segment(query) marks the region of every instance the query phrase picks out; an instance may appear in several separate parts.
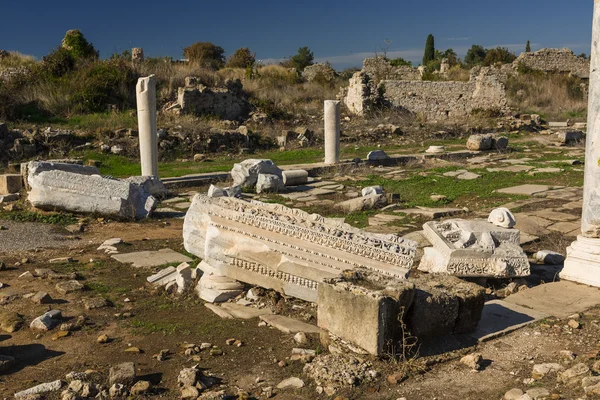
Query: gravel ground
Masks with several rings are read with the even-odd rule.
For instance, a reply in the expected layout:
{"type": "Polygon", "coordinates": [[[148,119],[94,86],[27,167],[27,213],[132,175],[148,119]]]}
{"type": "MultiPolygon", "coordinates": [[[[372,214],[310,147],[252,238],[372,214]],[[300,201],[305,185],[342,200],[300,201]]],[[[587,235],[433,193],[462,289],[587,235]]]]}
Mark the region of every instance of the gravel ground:
{"type": "Polygon", "coordinates": [[[8,252],[32,250],[42,248],[55,248],[72,246],[76,241],[62,233],[60,228],[51,225],[38,223],[18,222],[4,220],[0,220],[0,224],[6,229],[0,231],[0,254],[8,252]]]}

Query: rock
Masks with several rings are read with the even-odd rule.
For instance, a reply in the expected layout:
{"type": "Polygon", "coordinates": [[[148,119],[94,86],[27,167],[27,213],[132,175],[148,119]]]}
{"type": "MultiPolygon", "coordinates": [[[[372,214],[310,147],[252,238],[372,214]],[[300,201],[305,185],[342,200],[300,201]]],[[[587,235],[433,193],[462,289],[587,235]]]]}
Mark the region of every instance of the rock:
{"type": "Polygon", "coordinates": [[[128,393],[127,389],[125,385],[118,383],[116,383],[111,386],[109,390],[109,394],[111,398],[126,398],[128,394],[128,393]]]}
{"type": "Polygon", "coordinates": [[[561,350],[560,353],[561,358],[566,361],[570,361],[575,360],[576,356],[576,354],[571,351],[567,350],[561,350]]]}
{"type": "Polygon", "coordinates": [[[105,344],[109,342],[110,340],[109,336],[105,334],[103,334],[99,336],[98,335],[97,342],[101,344],[105,344]]]}
{"type": "Polygon", "coordinates": [[[303,345],[308,343],[308,340],[306,334],[303,332],[299,332],[295,334],[294,339],[296,343],[301,344],[303,345]]]}
{"type": "Polygon", "coordinates": [[[47,393],[57,391],[61,389],[64,383],[60,380],[55,381],[41,384],[25,390],[18,392],[14,394],[15,398],[24,398],[31,395],[35,395],[47,393]]]}
{"type": "Polygon", "coordinates": [[[79,282],[75,280],[71,280],[69,281],[59,282],[55,287],[58,292],[63,295],[76,292],[84,290],[84,286],[79,282]]]}
{"type": "Polygon", "coordinates": [[[278,389],[287,389],[291,388],[298,389],[304,387],[304,381],[296,377],[291,377],[280,382],[277,386],[278,389]]]}
{"type": "Polygon", "coordinates": [[[181,390],[181,399],[198,399],[198,398],[200,394],[199,390],[195,387],[193,386],[184,386],[181,390]]]}
{"type": "Polygon", "coordinates": [[[553,251],[547,250],[540,250],[534,254],[534,258],[537,263],[552,265],[560,265],[564,263],[565,257],[561,254],[553,251]]]}
{"type": "Polygon", "coordinates": [[[59,324],[61,319],[62,319],[62,315],[61,311],[57,310],[53,310],[47,312],[41,316],[33,320],[30,325],[30,329],[44,331],[48,331],[52,329],[59,324]]]}
{"type": "Polygon", "coordinates": [[[117,365],[111,368],[109,372],[109,385],[120,384],[129,387],[133,385],[136,379],[136,373],[135,364],[132,362],[126,362],[117,365]]]}
{"type": "Polygon", "coordinates": [[[430,199],[435,202],[438,202],[442,201],[447,200],[447,196],[443,195],[432,195],[431,194],[430,199]]]}
{"type": "Polygon", "coordinates": [[[440,154],[445,152],[445,146],[429,146],[425,151],[426,153],[435,154],[440,154]]]}
{"type": "Polygon", "coordinates": [[[181,370],[178,376],[177,381],[181,387],[186,387],[195,386],[199,379],[201,374],[200,370],[195,367],[185,368],[181,370]]]}
{"type": "Polygon", "coordinates": [[[170,193],[164,184],[158,177],[150,176],[131,176],[123,181],[129,182],[138,186],[142,188],[143,190],[156,198],[165,198],[170,193]]]}
{"type": "Polygon", "coordinates": [[[557,132],[556,134],[557,140],[558,138],[559,143],[563,144],[576,143],[580,141],[584,138],[584,134],[582,131],[576,130],[572,130],[574,131],[565,131],[557,132]]]}
{"type": "Polygon", "coordinates": [[[283,181],[285,186],[294,186],[306,184],[308,180],[309,173],[304,170],[287,170],[282,172],[283,176],[283,181]]]}
{"type": "Polygon", "coordinates": [[[465,356],[461,358],[460,362],[473,370],[479,370],[483,368],[482,364],[483,360],[482,354],[478,353],[474,353],[465,356]]]}
{"type": "Polygon", "coordinates": [[[282,177],[276,175],[270,174],[266,174],[260,173],[258,177],[256,185],[256,193],[269,192],[273,192],[277,193],[283,190],[285,186],[282,177]]]}
{"type": "Polygon", "coordinates": [[[15,360],[13,357],[0,354],[0,372],[6,371],[7,370],[14,364],[15,360]]]}
{"type": "Polygon", "coordinates": [[[488,222],[500,227],[505,228],[513,228],[516,224],[516,220],[513,214],[506,208],[497,208],[492,211],[488,217],[488,222]]]}
{"type": "Polygon", "coordinates": [[[96,296],[98,297],[88,298],[83,298],[82,302],[86,310],[91,310],[100,308],[107,307],[109,304],[107,300],[100,296],[96,296]]]}
{"type": "Polygon", "coordinates": [[[500,151],[506,150],[508,147],[509,141],[508,137],[502,136],[501,137],[493,138],[492,143],[492,148],[493,148],[500,151]]]}
{"type": "Polygon", "coordinates": [[[539,400],[546,399],[550,398],[550,392],[545,388],[539,387],[541,388],[533,388],[526,391],[526,396],[533,400],[539,400]]]}
{"type": "Polygon", "coordinates": [[[124,150],[122,146],[118,145],[114,145],[110,148],[110,152],[113,154],[117,155],[122,154],[124,150]]]}
{"type": "Polygon", "coordinates": [[[0,311],[0,329],[8,333],[13,333],[19,330],[23,324],[23,319],[20,315],[15,312],[5,311],[0,311]]]}
{"type": "Polygon", "coordinates": [[[466,145],[467,149],[477,151],[490,150],[492,147],[492,142],[493,138],[492,135],[486,134],[476,134],[470,136],[467,141],[466,145]]]}
{"type": "Polygon", "coordinates": [[[39,291],[35,294],[31,299],[32,302],[38,304],[48,304],[52,302],[52,299],[48,293],[39,291]]]}
{"type": "Polygon", "coordinates": [[[568,326],[572,328],[573,329],[580,329],[581,327],[581,323],[573,319],[572,319],[568,321],[568,326]]]}
{"type": "Polygon", "coordinates": [[[370,152],[369,152],[367,156],[367,161],[376,161],[387,160],[391,158],[382,150],[375,150],[370,152]]]}
{"type": "Polygon", "coordinates": [[[206,157],[205,154],[194,154],[193,158],[194,162],[199,162],[203,161],[206,157]]]}
{"type": "Polygon", "coordinates": [[[361,193],[363,197],[365,197],[373,195],[378,195],[383,194],[383,189],[381,186],[377,185],[378,186],[371,186],[363,188],[361,193]]]}
{"type": "Polygon", "coordinates": [[[152,386],[150,382],[142,380],[138,381],[131,387],[130,392],[131,395],[135,396],[144,394],[150,391],[151,387],[152,386]]]}
{"type": "Polygon", "coordinates": [[[513,388],[504,394],[504,400],[522,400],[524,394],[522,390],[517,388],[513,388]]]}
{"type": "Polygon", "coordinates": [[[582,387],[585,388],[596,385],[600,385],[600,376],[587,376],[582,379],[581,384],[582,387]]]}
{"type": "Polygon", "coordinates": [[[563,367],[559,364],[555,363],[546,363],[542,364],[537,364],[533,366],[532,375],[533,379],[540,379],[546,375],[552,373],[562,371],[563,367]]]}
{"type": "Polygon", "coordinates": [[[215,185],[211,184],[208,190],[207,195],[209,197],[222,197],[227,196],[227,194],[225,190],[215,185]]]}
{"type": "Polygon", "coordinates": [[[30,188],[28,199],[31,204],[38,208],[50,210],[62,210],[87,213],[96,213],[104,215],[111,215],[131,219],[140,219],[148,217],[159,202],[142,187],[125,181],[105,178],[98,175],[85,175],[57,170],[45,171],[40,173],[32,174],[30,169],[28,180],[30,188]]]}
{"type": "Polygon", "coordinates": [[[257,182],[259,174],[266,174],[275,175],[282,179],[282,172],[271,160],[249,159],[240,163],[236,163],[231,171],[231,175],[234,183],[234,186],[251,187],[255,186],[257,182]]]}
{"type": "Polygon", "coordinates": [[[335,204],[335,208],[345,212],[350,213],[369,210],[382,207],[387,205],[387,198],[382,194],[378,195],[372,195],[348,200],[335,204]]]}
{"type": "Polygon", "coordinates": [[[583,375],[587,375],[590,371],[589,367],[583,363],[579,363],[571,368],[559,373],[557,381],[567,383],[575,379],[580,380],[583,375]]]}

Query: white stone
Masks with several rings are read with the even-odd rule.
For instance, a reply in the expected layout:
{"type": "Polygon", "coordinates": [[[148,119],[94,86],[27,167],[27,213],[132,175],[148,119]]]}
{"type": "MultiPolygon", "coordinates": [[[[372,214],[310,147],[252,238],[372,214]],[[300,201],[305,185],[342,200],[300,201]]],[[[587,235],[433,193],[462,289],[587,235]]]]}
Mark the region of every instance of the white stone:
{"type": "Polygon", "coordinates": [[[435,154],[444,153],[445,151],[445,146],[430,146],[424,151],[427,153],[435,154]]]}
{"type": "Polygon", "coordinates": [[[307,171],[303,170],[287,170],[283,172],[283,181],[285,186],[294,186],[306,184],[308,181],[308,177],[309,175],[307,171]]]}
{"type": "Polygon", "coordinates": [[[57,310],[53,310],[45,313],[42,316],[35,318],[31,323],[29,328],[33,330],[48,331],[52,329],[59,324],[62,317],[61,311],[57,310]]]}
{"type": "Polygon", "coordinates": [[[520,234],[518,230],[499,227],[485,221],[471,221],[456,219],[439,222],[431,221],[423,225],[425,236],[434,247],[426,247],[419,266],[420,270],[434,273],[449,274],[462,277],[507,277],[528,276],[530,272],[529,262],[526,255],[520,246],[520,234]]]}
{"type": "Polygon", "coordinates": [[[221,188],[215,185],[211,184],[209,188],[207,193],[208,197],[220,197],[227,196],[227,194],[224,189],[221,188]]]}
{"type": "Polygon", "coordinates": [[[158,143],[156,113],[156,79],[154,75],[147,77],[139,78],[136,87],[137,113],[138,117],[139,137],[141,168],[143,176],[158,176],[158,143]]]}
{"type": "Polygon", "coordinates": [[[257,182],[259,174],[270,174],[282,177],[282,171],[271,160],[261,159],[247,159],[240,163],[236,163],[231,171],[231,175],[235,186],[254,187],[257,182]]]}
{"type": "Polygon", "coordinates": [[[381,186],[377,185],[378,186],[371,186],[363,188],[361,193],[363,197],[365,197],[373,195],[378,195],[383,194],[383,189],[381,186]]]}
{"type": "Polygon", "coordinates": [[[256,185],[256,192],[258,193],[269,192],[273,192],[277,193],[284,189],[284,183],[282,177],[275,175],[270,174],[266,174],[260,173],[258,177],[256,185]]]}
{"type": "Polygon", "coordinates": [[[60,380],[55,381],[41,384],[31,388],[16,393],[13,395],[17,398],[20,398],[32,395],[47,393],[60,390],[64,383],[60,380]]]}
{"type": "Polygon", "coordinates": [[[286,379],[279,383],[277,386],[278,389],[299,388],[305,387],[304,386],[304,381],[296,377],[293,377],[286,379]]]}
{"type": "Polygon", "coordinates": [[[534,258],[537,262],[542,264],[557,265],[563,264],[565,257],[560,253],[548,250],[540,250],[534,254],[534,258]]]}
{"type": "Polygon", "coordinates": [[[488,221],[496,226],[504,228],[513,228],[516,224],[516,220],[514,216],[509,209],[505,208],[497,208],[492,211],[488,217],[488,221]]]}
{"type": "Polygon", "coordinates": [[[334,100],[326,100],[324,103],[324,120],[325,142],[325,164],[337,164],[340,160],[340,101],[334,100]]]}
{"type": "Polygon", "coordinates": [[[159,198],[163,198],[167,196],[169,192],[162,181],[158,177],[154,176],[137,176],[133,177],[130,177],[124,180],[130,182],[137,185],[142,187],[145,191],[149,193],[153,196],[159,198]]]}

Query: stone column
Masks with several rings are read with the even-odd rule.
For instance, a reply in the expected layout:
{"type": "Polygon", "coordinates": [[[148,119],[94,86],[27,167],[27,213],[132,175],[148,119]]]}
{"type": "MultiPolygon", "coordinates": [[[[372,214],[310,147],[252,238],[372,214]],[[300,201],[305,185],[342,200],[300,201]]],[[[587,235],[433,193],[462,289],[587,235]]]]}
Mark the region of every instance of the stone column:
{"type": "Polygon", "coordinates": [[[137,108],[138,115],[139,137],[141,166],[142,176],[158,176],[158,145],[157,134],[156,111],[156,80],[154,74],[147,77],[139,78],[136,88],[137,108]]]}
{"type": "Polygon", "coordinates": [[[340,159],[340,101],[326,100],[324,103],[324,108],[325,150],[325,164],[334,164],[339,163],[340,159]]]}
{"type": "Polygon", "coordinates": [[[294,186],[306,184],[308,181],[308,172],[305,170],[286,170],[282,172],[284,185],[287,186],[294,186]]]}
{"type": "Polygon", "coordinates": [[[563,269],[560,274],[561,279],[569,280],[600,287],[600,75],[600,0],[594,0],[593,28],[592,35],[591,64],[588,101],[588,115],[585,162],[582,222],[582,232],[567,250],[567,258],[563,269]]]}

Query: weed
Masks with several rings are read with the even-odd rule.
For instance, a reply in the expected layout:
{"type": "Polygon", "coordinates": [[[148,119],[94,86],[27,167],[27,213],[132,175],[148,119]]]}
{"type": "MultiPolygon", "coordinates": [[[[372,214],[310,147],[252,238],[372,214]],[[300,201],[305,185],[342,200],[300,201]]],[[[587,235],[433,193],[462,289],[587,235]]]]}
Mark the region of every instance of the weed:
{"type": "Polygon", "coordinates": [[[13,211],[9,212],[5,211],[0,211],[0,219],[4,219],[21,222],[33,222],[58,225],[69,225],[77,222],[77,218],[71,213],[41,213],[29,211],[13,211]]]}

